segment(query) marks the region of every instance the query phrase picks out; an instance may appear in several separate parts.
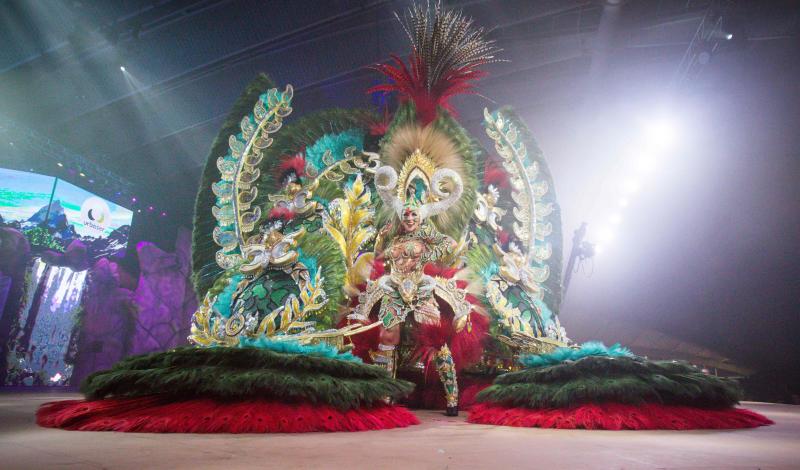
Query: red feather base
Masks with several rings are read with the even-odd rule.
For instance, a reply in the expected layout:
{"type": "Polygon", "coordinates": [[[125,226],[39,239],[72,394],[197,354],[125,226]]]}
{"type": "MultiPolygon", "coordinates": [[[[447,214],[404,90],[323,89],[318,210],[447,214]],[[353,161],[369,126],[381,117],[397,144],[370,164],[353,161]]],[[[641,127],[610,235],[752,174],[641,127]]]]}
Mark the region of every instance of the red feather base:
{"type": "Polygon", "coordinates": [[[468,421],[472,423],[524,427],[532,427],[566,429],[641,430],[657,430],[729,429],[751,428],[774,424],[771,420],[750,410],[739,408],[732,408],[717,410],[656,404],[647,404],[639,406],[608,403],[609,404],[590,404],[561,409],[543,409],[511,408],[487,404],[476,404],[470,410],[468,421]]]}
{"type": "Polygon", "coordinates": [[[290,404],[260,400],[226,403],[203,399],[174,402],[151,396],[139,398],[114,398],[94,401],[76,400],[52,402],[42,405],[37,412],[36,419],[39,426],[71,430],[167,433],[281,433],[359,431],[387,429],[419,424],[417,417],[404,407],[386,405],[342,411],[328,406],[305,404],[290,404]]]}

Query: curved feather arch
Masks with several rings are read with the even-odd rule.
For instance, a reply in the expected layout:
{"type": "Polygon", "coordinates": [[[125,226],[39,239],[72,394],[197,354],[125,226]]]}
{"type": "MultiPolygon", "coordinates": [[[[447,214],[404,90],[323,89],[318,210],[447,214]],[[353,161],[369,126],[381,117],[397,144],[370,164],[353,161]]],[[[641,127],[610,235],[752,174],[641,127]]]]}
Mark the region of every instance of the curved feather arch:
{"type": "Polygon", "coordinates": [[[212,237],[212,233],[217,224],[217,220],[212,216],[211,209],[215,204],[217,197],[213,191],[212,184],[219,179],[219,171],[217,167],[217,158],[227,153],[229,136],[239,132],[241,119],[251,111],[252,107],[264,90],[272,88],[276,85],[267,74],[260,74],[248,85],[233,105],[210,149],[202,175],[195,203],[193,233],[192,267],[195,290],[199,297],[203,296],[224,271],[215,261],[215,254],[219,247],[212,237]]]}
{"type": "Polygon", "coordinates": [[[493,249],[476,248],[472,256],[481,262],[479,269],[487,273],[487,298],[499,320],[510,333],[532,337],[544,337],[561,342],[567,341],[557,317],[561,301],[562,237],[561,219],[552,177],[543,154],[526,126],[511,108],[505,107],[493,112],[484,111],[485,130],[493,143],[504,177],[500,178],[503,188],[487,182],[475,213],[479,243],[493,245],[493,249]]]}

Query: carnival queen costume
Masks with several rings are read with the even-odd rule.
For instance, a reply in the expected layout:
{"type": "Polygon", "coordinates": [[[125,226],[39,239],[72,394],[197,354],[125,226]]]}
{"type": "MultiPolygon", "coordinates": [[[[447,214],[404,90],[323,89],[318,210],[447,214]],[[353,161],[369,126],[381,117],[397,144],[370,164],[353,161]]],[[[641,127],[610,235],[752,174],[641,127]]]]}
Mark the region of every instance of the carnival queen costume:
{"type": "Polygon", "coordinates": [[[561,300],[562,230],[553,181],[543,155],[523,123],[509,107],[483,113],[487,147],[456,122],[448,99],[470,91],[500,51],[470,19],[438,4],[414,7],[399,20],[411,43],[410,57],[374,66],[391,80],[370,90],[397,95],[399,106],[384,118],[368,110],[336,109],[313,112],[291,122],[293,87],[277,90],[265,75],[255,80],[240,97],[211,151],[197,198],[194,231],[194,282],[203,303],[193,317],[190,346],[127,359],[86,379],[81,388],[87,399],[49,403],[39,408],[38,424],[67,429],[154,432],[293,432],[383,429],[417,424],[417,417],[402,404],[444,408],[449,416],[469,407],[469,422],[515,426],[620,429],[676,429],[752,427],[770,423],[765,417],[734,406],[741,395],[736,384],[676,361],[649,361],[618,345],[572,344],[557,319],[561,300]]]}

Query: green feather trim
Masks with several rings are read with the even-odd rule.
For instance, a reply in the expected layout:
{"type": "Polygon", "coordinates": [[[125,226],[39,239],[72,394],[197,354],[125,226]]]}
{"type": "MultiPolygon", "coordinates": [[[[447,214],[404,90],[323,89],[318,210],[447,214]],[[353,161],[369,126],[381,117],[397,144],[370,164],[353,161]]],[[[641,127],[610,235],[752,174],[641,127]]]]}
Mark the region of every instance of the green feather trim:
{"type": "Polygon", "coordinates": [[[413,391],[413,383],[392,379],[383,368],[352,361],[305,355],[280,353],[264,349],[246,348],[215,348],[203,349],[182,348],[171,351],[132,357],[119,362],[112,369],[92,374],[81,384],[81,390],[90,400],[111,396],[141,396],[157,394],[179,398],[200,397],[227,400],[264,397],[286,400],[303,400],[331,405],[341,409],[348,409],[370,404],[387,397],[400,398],[413,391]]]}
{"type": "Polygon", "coordinates": [[[343,304],[345,297],[342,287],[345,281],[346,269],[344,257],[335,241],[325,232],[319,231],[306,234],[298,240],[298,250],[301,254],[300,261],[305,263],[308,258],[313,259],[316,266],[322,269],[323,287],[327,296],[328,300],[325,306],[313,314],[317,322],[316,326],[318,330],[334,327],[340,307],[343,304]]]}
{"type": "Polygon", "coordinates": [[[708,375],[685,363],[669,361],[648,361],[640,358],[591,356],[573,362],[569,361],[556,365],[506,374],[497,377],[493,385],[482,391],[478,396],[478,400],[519,407],[542,408],[561,408],[580,404],[610,402],[630,404],[657,403],[713,408],[729,407],[737,403],[741,397],[741,390],[735,381],[708,375]]]}
{"type": "Polygon", "coordinates": [[[488,282],[491,278],[499,272],[499,267],[494,254],[489,246],[485,245],[473,245],[465,254],[466,260],[466,264],[472,272],[476,274],[480,280],[484,283],[488,282]]]}
{"type": "Polygon", "coordinates": [[[279,369],[232,369],[225,367],[199,366],[201,367],[113,371],[89,376],[81,389],[88,399],[99,399],[108,396],[124,396],[128,397],[147,396],[156,394],[184,399],[192,397],[198,397],[222,400],[236,400],[258,398],[270,398],[280,400],[300,400],[331,405],[340,409],[351,409],[377,402],[386,397],[400,398],[410,393],[413,388],[412,384],[390,378],[366,379],[341,378],[319,373],[302,372],[279,369]]]}
{"type": "Polygon", "coordinates": [[[313,192],[313,199],[323,203],[327,209],[329,203],[336,199],[345,197],[344,190],[343,191],[344,185],[337,182],[323,178],[319,180],[319,185],[313,192]]]}
{"type": "Polygon", "coordinates": [[[350,361],[344,361],[336,359],[295,354],[280,353],[266,349],[248,348],[201,348],[183,347],[169,351],[129,357],[113,365],[112,370],[137,370],[179,367],[215,366],[233,368],[270,368],[322,373],[338,377],[359,378],[381,378],[389,376],[385,370],[379,367],[350,361]]]}
{"type": "Polygon", "coordinates": [[[354,128],[340,133],[330,134],[326,134],[311,145],[306,147],[305,158],[307,167],[310,164],[314,169],[318,171],[329,166],[323,162],[323,158],[326,152],[330,152],[330,156],[334,162],[340,160],[344,157],[346,148],[353,147],[359,152],[363,151],[365,131],[364,129],[354,128]]]}
{"type": "Polygon", "coordinates": [[[380,140],[379,146],[382,147],[391,140],[393,135],[396,130],[417,122],[416,115],[416,110],[413,102],[409,101],[399,106],[394,115],[387,131],[380,140]]]}

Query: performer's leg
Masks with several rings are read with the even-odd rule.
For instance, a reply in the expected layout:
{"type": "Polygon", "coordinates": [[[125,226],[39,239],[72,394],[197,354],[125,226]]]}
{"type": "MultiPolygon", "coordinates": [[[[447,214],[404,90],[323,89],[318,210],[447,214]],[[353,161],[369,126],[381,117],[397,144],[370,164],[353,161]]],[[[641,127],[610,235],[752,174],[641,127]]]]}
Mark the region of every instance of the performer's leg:
{"type": "Polygon", "coordinates": [[[370,355],[374,363],[383,367],[394,377],[396,376],[396,347],[400,341],[400,325],[398,324],[387,329],[382,327],[380,328],[378,350],[376,351],[370,351],[370,355]]]}
{"type": "Polygon", "coordinates": [[[447,416],[458,416],[458,387],[455,367],[451,352],[446,344],[438,351],[436,358],[436,366],[442,383],[444,388],[447,406],[446,411],[447,416]]]}

